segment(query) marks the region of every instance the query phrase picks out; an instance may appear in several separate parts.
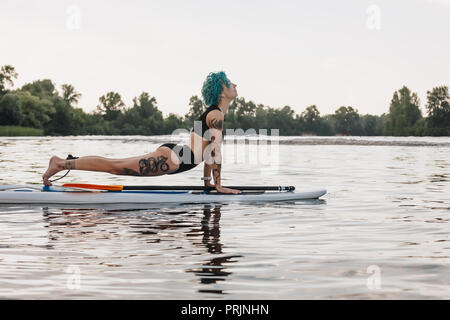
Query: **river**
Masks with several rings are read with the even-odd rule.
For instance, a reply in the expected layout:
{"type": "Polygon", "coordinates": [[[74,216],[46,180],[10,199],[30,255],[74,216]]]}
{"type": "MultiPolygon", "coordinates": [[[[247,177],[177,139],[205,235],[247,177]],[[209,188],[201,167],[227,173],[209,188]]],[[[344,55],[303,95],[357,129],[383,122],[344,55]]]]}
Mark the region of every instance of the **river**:
{"type": "MultiPolygon", "coordinates": [[[[304,299],[450,299],[450,138],[386,137],[280,137],[279,144],[269,143],[270,155],[264,156],[267,145],[241,141],[224,144],[223,185],[294,185],[298,190],[327,189],[328,193],[319,200],[290,203],[186,205],[140,208],[8,205],[0,205],[0,299],[304,299]]],[[[152,136],[113,137],[91,136],[87,137],[41,137],[1,138],[0,143],[0,184],[20,184],[39,183],[51,155],[68,156],[99,155],[116,158],[145,154],[165,142],[183,142],[187,137],[152,136]]],[[[176,175],[157,177],[129,177],[98,173],[73,171],[61,181],[112,184],[187,184],[200,185],[203,167],[199,166],[192,170],[176,175]]]]}

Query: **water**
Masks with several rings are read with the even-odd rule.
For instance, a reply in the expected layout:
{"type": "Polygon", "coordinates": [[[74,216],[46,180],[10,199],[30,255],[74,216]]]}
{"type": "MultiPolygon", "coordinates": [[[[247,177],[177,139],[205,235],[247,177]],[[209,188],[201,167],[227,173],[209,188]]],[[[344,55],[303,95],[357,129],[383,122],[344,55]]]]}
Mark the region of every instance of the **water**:
{"type": "MultiPolygon", "coordinates": [[[[326,188],[329,192],[320,200],[287,203],[207,205],[184,205],[154,208],[134,208],[0,205],[0,298],[73,299],[113,298],[134,299],[389,299],[450,299],[450,227],[450,138],[355,138],[283,137],[279,146],[279,159],[267,157],[264,164],[255,164],[246,148],[254,147],[260,150],[265,146],[226,143],[224,147],[223,184],[294,185],[300,190],[326,188]]],[[[0,184],[39,183],[51,154],[63,157],[70,153],[77,156],[96,154],[115,158],[139,155],[153,150],[171,137],[121,137],[3,138],[0,142],[0,184]]],[[[201,184],[202,165],[192,170],[178,175],[149,178],[114,176],[109,174],[74,171],[62,181],[125,184],[201,184]]]]}

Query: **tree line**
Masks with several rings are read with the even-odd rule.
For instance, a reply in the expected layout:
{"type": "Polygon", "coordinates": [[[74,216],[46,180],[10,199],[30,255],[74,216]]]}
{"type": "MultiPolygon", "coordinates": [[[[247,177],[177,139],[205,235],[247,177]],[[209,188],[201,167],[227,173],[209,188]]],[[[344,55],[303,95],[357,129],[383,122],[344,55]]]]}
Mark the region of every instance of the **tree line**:
{"type": "MultiPolygon", "coordinates": [[[[165,117],[158,107],[156,98],[145,92],[134,98],[132,106],[126,106],[120,94],[116,92],[109,92],[99,98],[99,104],[94,112],[87,113],[76,106],[81,96],[71,84],[63,84],[60,93],[50,79],[45,79],[28,83],[17,89],[7,89],[14,86],[14,81],[18,76],[13,66],[5,65],[0,68],[0,126],[16,126],[39,129],[46,135],[153,135],[170,134],[178,128],[190,129],[206,108],[198,96],[192,96],[189,101],[189,110],[183,117],[172,113],[165,117]]],[[[340,106],[333,114],[321,115],[316,105],[308,106],[300,115],[287,105],[282,108],[274,108],[249,101],[242,97],[236,98],[230,106],[225,118],[225,129],[279,129],[280,135],[315,135],[328,136],[339,135],[372,136],[450,136],[450,98],[448,86],[435,87],[427,91],[426,116],[422,115],[418,95],[405,86],[394,92],[388,111],[380,116],[367,114],[362,116],[354,106],[340,106]]]]}

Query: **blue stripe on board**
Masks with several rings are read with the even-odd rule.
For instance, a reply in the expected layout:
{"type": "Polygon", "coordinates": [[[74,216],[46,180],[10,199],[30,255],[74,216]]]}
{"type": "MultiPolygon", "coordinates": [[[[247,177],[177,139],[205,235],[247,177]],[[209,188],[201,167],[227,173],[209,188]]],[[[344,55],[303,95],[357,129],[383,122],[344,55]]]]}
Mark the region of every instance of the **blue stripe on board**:
{"type": "MultiPolygon", "coordinates": [[[[144,190],[138,190],[134,191],[130,190],[124,191],[116,191],[94,190],[66,190],[62,187],[54,187],[44,186],[41,191],[50,192],[67,192],[71,193],[80,192],[97,192],[118,193],[134,193],[155,194],[185,194],[190,192],[188,191],[172,191],[144,190]]],[[[14,190],[17,191],[31,191],[29,190],[14,190]]]]}

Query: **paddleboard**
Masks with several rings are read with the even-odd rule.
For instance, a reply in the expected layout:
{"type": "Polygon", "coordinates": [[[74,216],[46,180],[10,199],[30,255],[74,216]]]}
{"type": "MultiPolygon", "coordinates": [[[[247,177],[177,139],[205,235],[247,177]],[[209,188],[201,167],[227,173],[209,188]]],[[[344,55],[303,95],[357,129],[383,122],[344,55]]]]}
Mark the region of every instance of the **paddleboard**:
{"type": "Polygon", "coordinates": [[[290,201],[312,199],[316,199],[326,194],[325,189],[306,191],[245,191],[241,194],[236,195],[232,194],[222,194],[215,192],[210,192],[191,190],[146,190],[114,191],[86,190],[74,188],[60,187],[44,187],[37,185],[26,185],[20,186],[10,185],[8,186],[0,186],[0,203],[7,204],[142,204],[165,203],[215,203],[238,202],[261,202],[284,201],[290,201]]]}

